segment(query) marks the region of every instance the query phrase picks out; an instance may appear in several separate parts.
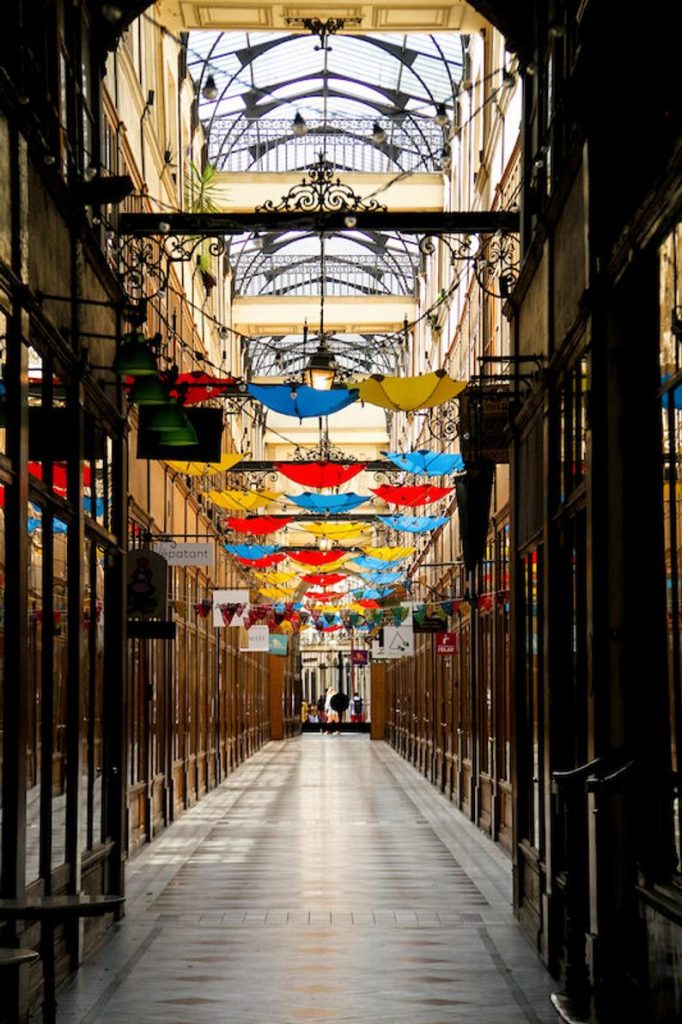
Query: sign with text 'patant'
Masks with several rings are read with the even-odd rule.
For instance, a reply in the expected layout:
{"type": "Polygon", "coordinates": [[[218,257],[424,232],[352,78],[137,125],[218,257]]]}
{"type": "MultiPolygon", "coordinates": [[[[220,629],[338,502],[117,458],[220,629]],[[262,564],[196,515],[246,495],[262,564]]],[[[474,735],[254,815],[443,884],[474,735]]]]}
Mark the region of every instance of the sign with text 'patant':
{"type": "Polygon", "coordinates": [[[195,543],[168,541],[159,541],[154,544],[154,550],[164,558],[169,566],[182,566],[203,565],[212,566],[214,562],[214,545],[212,541],[195,543]]]}

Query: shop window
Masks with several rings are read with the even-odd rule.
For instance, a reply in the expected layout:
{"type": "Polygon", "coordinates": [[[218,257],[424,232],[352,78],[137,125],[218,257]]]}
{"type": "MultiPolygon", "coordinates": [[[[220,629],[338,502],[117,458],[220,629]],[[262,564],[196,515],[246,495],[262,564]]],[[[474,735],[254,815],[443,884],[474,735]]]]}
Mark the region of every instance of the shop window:
{"type": "Polygon", "coordinates": [[[67,548],[68,534],[60,531],[54,531],[53,548],[53,609],[52,694],[53,709],[52,722],[52,834],[51,868],[56,868],[65,863],[67,763],[67,699],[68,665],[68,570],[67,548]]]}
{"type": "Polygon", "coordinates": [[[496,718],[496,730],[498,765],[498,772],[501,779],[511,781],[511,703],[510,680],[509,615],[510,604],[509,575],[510,541],[510,527],[507,523],[497,532],[495,554],[496,562],[495,577],[496,581],[495,612],[497,618],[496,641],[496,691],[497,695],[496,718]]]}
{"type": "Polygon", "coordinates": [[[569,499],[585,480],[587,450],[587,360],[583,355],[567,374],[559,395],[560,463],[561,473],[559,498],[562,503],[569,499]]]}
{"type": "Polygon", "coordinates": [[[521,564],[524,603],[523,634],[524,668],[523,692],[524,700],[524,724],[525,750],[521,751],[520,762],[523,766],[521,786],[525,786],[526,838],[535,849],[542,853],[543,704],[542,697],[542,636],[541,549],[537,548],[522,556],[521,564]]]}
{"type": "Polygon", "coordinates": [[[26,842],[25,881],[27,885],[37,880],[40,875],[40,832],[42,728],[43,675],[42,668],[43,626],[43,513],[39,507],[33,507],[30,528],[28,571],[28,667],[29,700],[26,757],[26,842]]]}

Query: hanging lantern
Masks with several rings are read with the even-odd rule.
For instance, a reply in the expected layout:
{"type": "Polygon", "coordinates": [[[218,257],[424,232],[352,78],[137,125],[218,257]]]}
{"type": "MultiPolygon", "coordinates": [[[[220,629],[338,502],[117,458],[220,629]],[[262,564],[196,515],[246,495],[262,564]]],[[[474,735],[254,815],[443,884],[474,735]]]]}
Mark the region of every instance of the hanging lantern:
{"type": "Polygon", "coordinates": [[[305,384],[316,391],[328,391],[332,388],[338,367],[333,354],[327,346],[325,336],[321,337],[319,349],[311,357],[306,368],[304,376],[305,384]]]}
{"type": "Polygon", "coordinates": [[[127,377],[158,376],[158,366],[155,358],[144,335],[136,332],[127,335],[114,360],[112,367],[113,373],[118,376],[127,377]]]}
{"type": "Polygon", "coordinates": [[[128,396],[130,402],[137,405],[156,406],[167,406],[171,400],[167,389],[158,377],[149,375],[136,378],[130,388],[128,396]]]}

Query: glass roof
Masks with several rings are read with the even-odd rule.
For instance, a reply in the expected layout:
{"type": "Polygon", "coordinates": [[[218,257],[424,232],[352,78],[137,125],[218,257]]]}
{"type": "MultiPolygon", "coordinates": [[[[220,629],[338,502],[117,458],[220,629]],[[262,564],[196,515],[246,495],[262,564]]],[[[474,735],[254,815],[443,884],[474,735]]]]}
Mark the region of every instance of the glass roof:
{"type": "MultiPolygon", "coordinates": [[[[441,126],[433,119],[443,103],[450,118],[462,74],[463,38],[455,33],[417,34],[334,35],[327,49],[320,49],[316,36],[286,32],[235,32],[195,31],[188,36],[188,68],[196,85],[200,116],[206,132],[208,159],[218,170],[260,172],[306,171],[322,154],[335,171],[400,174],[441,170],[442,152],[449,139],[450,123],[441,126]],[[295,132],[293,122],[297,115],[305,121],[304,131],[295,132]]],[[[386,232],[346,231],[321,238],[315,233],[290,231],[230,238],[228,251],[235,295],[367,295],[415,295],[419,263],[417,238],[386,232]]],[[[337,334],[326,336],[344,378],[374,373],[398,374],[404,370],[405,347],[399,335],[337,334]]],[[[294,377],[301,373],[320,342],[312,323],[306,344],[302,334],[244,338],[246,371],[250,377],[294,377]]]]}

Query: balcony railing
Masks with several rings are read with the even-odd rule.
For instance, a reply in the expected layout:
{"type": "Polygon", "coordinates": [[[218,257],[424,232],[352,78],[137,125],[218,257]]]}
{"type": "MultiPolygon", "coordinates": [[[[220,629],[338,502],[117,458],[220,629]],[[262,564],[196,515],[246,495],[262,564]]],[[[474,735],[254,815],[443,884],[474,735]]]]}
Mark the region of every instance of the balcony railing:
{"type": "Polygon", "coordinates": [[[279,172],[302,170],[315,163],[321,151],[336,170],[375,173],[394,173],[398,171],[436,172],[440,170],[444,142],[443,129],[428,118],[404,116],[378,122],[385,134],[384,142],[374,141],[376,123],[369,119],[333,119],[326,122],[311,120],[307,123],[307,134],[294,135],[291,119],[247,119],[243,117],[220,117],[211,122],[209,128],[209,159],[221,171],[235,172],[246,171],[279,172]]]}
{"type": "MultiPolygon", "coordinates": [[[[325,295],[332,296],[396,295],[415,296],[418,264],[404,256],[386,256],[380,260],[374,255],[336,255],[328,254],[325,259],[325,295]]],[[[235,269],[234,289],[237,296],[276,295],[319,296],[321,292],[321,279],[320,260],[318,255],[293,256],[264,254],[246,266],[237,265],[235,269]]]]}

